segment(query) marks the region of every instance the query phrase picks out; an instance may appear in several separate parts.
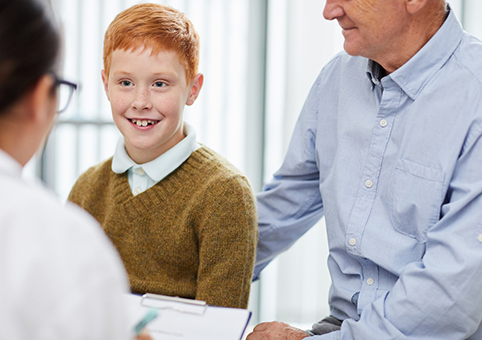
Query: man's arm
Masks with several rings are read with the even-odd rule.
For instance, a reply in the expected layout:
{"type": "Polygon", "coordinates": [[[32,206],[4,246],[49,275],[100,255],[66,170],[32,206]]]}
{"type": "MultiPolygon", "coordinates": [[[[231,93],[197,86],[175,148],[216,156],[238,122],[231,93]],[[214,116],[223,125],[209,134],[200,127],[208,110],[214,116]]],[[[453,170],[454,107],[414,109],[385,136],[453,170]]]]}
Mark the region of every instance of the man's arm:
{"type": "Polygon", "coordinates": [[[253,280],[257,279],[262,269],[267,266],[274,257],[288,248],[323,217],[323,205],[319,189],[319,173],[315,151],[318,102],[317,98],[320,76],[313,86],[299,117],[283,164],[279,170],[274,174],[273,179],[264,185],[263,191],[257,194],[259,237],[257,249],[257,257],[253,280]]]}

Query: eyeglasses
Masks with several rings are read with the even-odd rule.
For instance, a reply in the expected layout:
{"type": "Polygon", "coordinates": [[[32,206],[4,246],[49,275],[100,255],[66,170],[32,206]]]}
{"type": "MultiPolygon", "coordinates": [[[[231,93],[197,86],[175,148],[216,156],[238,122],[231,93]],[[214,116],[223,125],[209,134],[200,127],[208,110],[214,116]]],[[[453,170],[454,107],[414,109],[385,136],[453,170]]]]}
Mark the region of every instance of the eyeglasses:
{"type": "Polygon", "coordinates": [[[57,113],[61,113],[66,110],[70,102],[72,95],[77,88],[78,85],[74,83],[61,79],[55,74],[53,74],[54,80],[55,78],[54,88],[57,92],[58,103],[57,108],[57,113]]]}

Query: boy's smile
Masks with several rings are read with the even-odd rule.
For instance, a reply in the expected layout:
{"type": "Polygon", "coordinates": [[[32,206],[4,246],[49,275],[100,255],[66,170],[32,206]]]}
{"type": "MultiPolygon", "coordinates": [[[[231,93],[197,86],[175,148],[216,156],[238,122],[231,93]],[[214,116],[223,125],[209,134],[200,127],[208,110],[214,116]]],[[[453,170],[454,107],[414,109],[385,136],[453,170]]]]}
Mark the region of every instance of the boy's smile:
{"type": "Polygon", "coordinates": [[[202,75],[199,74],[187,85],[185,69],[175,51],[163,50],[151,56],[152,49],[148,48],[144,50],[140,48],[135,50],[117,50],[112,53],[110,71],[108,76],[102,70],[102,77],[106,93],[111,105],[114,122],[124,137],[127,152],[133,161],[139,164],[148,162],[158,157],[173,147],[184,138],[183,129],[183,111],[185,105],[191,105],[196,99],[202,85],[202,75]]]}
{"type": "Polygon", "coordinates": [[[134,119],[130,119],[130,121],[134,124],[135,124],[140,127],[141,126],[145,127],[148,126],[153,125],[158,123],[160,121],[152,120],[148,120],[134,119]]]}

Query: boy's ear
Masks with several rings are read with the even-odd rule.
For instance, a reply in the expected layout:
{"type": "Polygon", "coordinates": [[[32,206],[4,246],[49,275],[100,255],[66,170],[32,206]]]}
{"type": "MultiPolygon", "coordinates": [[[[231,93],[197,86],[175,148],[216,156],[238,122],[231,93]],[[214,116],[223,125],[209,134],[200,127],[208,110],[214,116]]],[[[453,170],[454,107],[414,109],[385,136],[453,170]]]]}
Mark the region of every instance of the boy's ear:
{"type": "Polygon", "coordinates": [[[197,98],[201,90],[203,84],[203,80],[204,80],[203,74],[199,73],[198,73],[191,82],[190,85],[190,91],[186,104],[187,105],[189,106],[193,104],[197,98]]]}
{"type": "Polygon", "coordinates": [[[103,85],[104,85],[104,89],[106,93],[107,98],[110,102],[108,87],[108,79],[105,70],[101,70],[101,74],[103,85]]]}

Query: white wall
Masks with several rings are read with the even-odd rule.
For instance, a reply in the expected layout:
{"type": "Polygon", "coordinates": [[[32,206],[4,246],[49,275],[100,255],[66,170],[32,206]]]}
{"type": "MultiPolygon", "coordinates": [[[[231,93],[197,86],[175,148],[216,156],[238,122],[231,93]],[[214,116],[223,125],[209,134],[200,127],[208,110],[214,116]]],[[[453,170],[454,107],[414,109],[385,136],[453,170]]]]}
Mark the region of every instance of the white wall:
{"type": "MultiPolygon", "coordinates": [[[[463,21],[464,29],[473,34],[480,39],[482,39],[482,21],[481,17],[482,13],[482,0],[458,0],[461,4],[460,10],[463,21]]],[[[453,3],[453,0],[449,2],[453,3]]]]}

